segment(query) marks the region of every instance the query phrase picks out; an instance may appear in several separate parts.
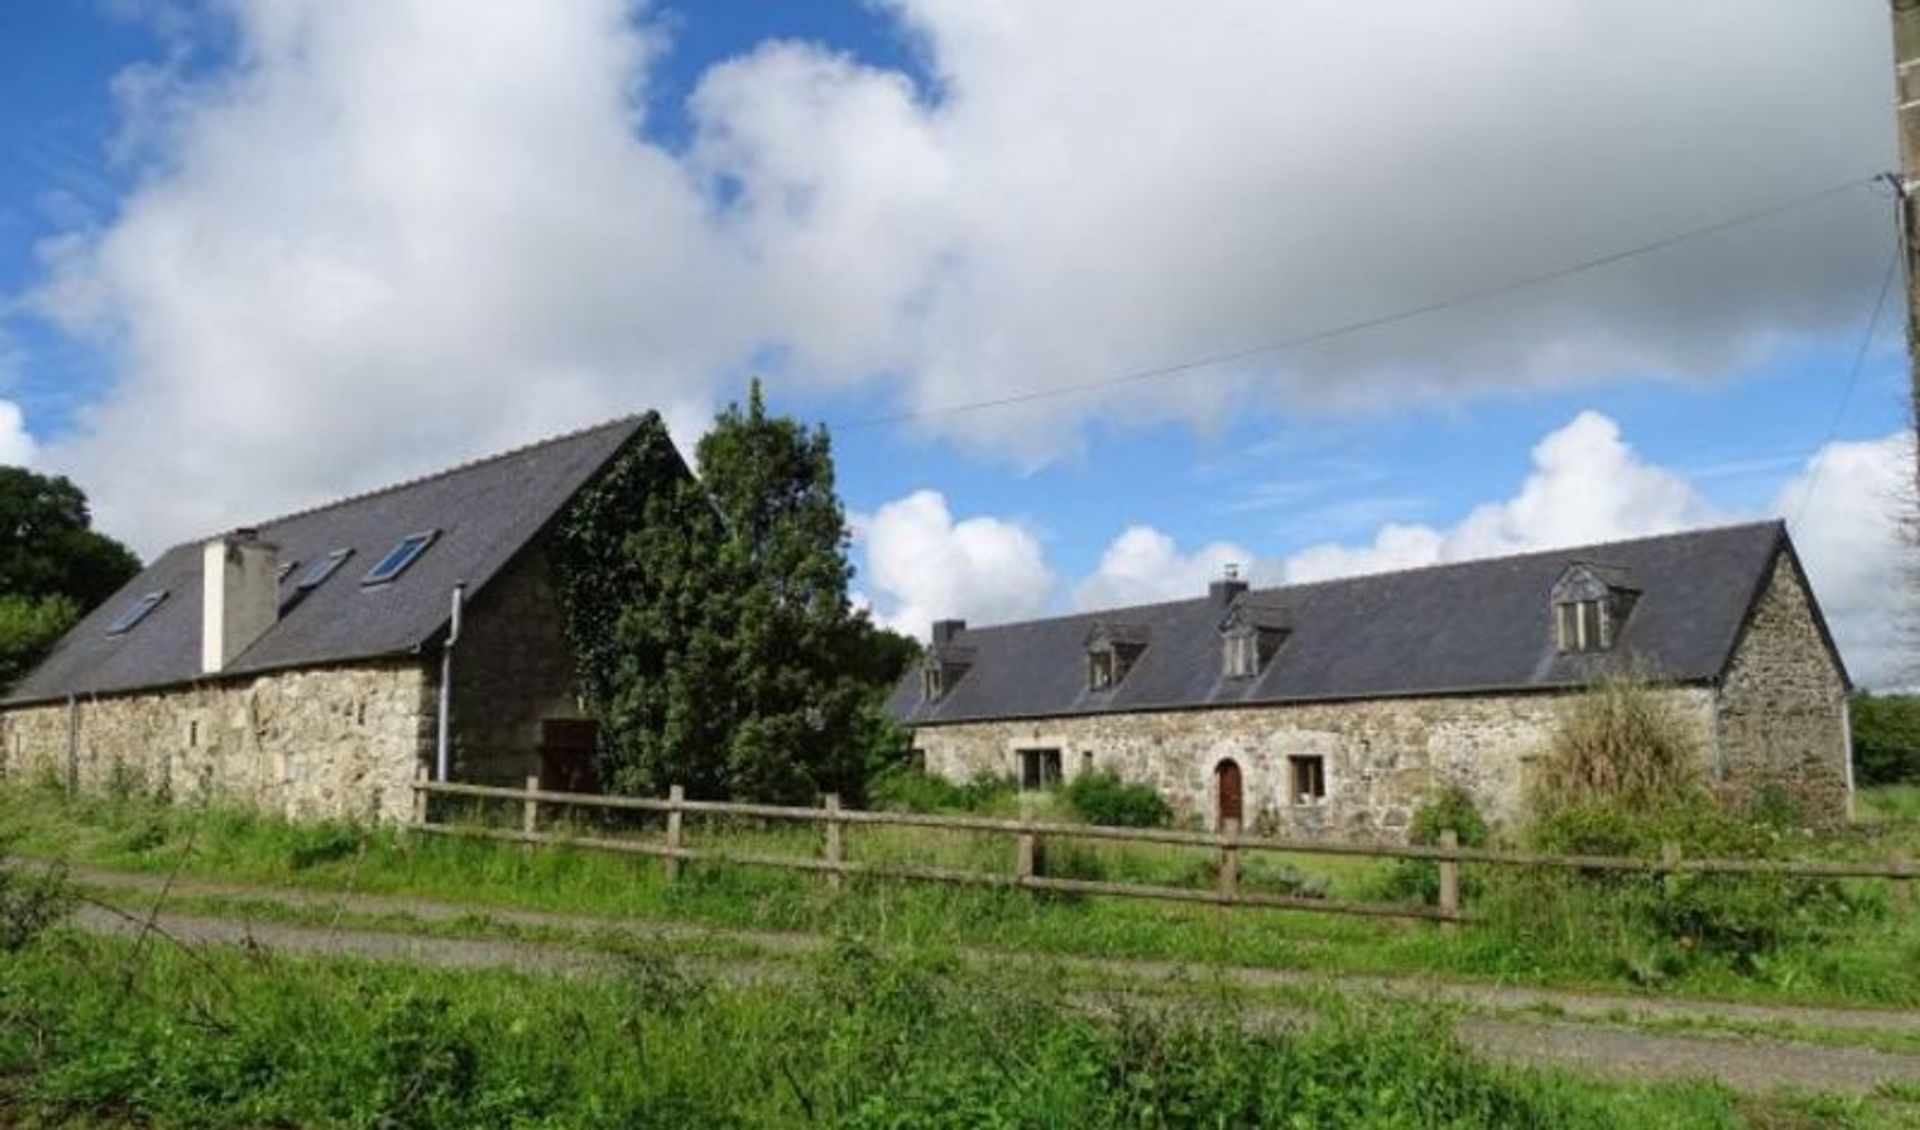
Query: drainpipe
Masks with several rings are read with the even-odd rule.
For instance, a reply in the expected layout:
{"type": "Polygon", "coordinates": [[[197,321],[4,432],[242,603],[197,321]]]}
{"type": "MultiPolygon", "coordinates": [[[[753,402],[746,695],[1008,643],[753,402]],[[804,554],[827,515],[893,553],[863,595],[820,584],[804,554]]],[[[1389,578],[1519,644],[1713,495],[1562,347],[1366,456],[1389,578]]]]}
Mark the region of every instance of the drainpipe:
{"type": "Polygon", "coordinates": [[[465,583],[460,581],[453,587],[451,597],[450,629],[442,647],[437,720],[435,781],[446,782],[450,775],[450,726],[453,650],[460,634],[465,583]]]}
{"type": "Polygon", "coordinates": [[[1851,696],[1843,693],[1841,705],[1842,733],[1846,791],[1846,819],[1850,822],[1854,815],[1856,788],[1853,742],[1853,729],[1851,715],[1851,696]]]}

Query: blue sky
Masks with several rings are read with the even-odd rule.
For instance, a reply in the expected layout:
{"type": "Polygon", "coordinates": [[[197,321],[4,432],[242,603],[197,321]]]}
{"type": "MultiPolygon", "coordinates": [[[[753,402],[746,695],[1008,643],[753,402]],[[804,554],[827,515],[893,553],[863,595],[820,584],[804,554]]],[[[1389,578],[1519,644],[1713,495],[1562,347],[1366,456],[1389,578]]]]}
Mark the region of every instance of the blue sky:
{"type": "Polygon", "coordinates": [[[1225,4],[1202,19],[1180,4],[855,3],[547,4],[280,0],[48,0],[0,7],[0,375],[19,420],[0,455],[73,475],[96,497],[101,523],[144,550],[624,411],[658,406],[683,438],[758,373],[780,409],[833,426],[865,599],[909,631],[937,614],[992,619],[1187,592],[1229,558],[1274,581],[1771,515],[1786,509],[1854,665],[1894,681],[1905,654],[1874,600],[1898,566],[1887,485],[1901,480],[1905,376],[1898,291],[1864,340],[1893,235],[1885,193],[1863,186],[1619,264],[1316,346],[1132,385],[953,414],[968,401],[1051,391],[1405,309],[1707,225],[1891,167],[1893,138],[1883,10],[1877,0],[1610,7],[1469,0],[1446,13],[1340,14],[1314,4],[1225,4]]]}

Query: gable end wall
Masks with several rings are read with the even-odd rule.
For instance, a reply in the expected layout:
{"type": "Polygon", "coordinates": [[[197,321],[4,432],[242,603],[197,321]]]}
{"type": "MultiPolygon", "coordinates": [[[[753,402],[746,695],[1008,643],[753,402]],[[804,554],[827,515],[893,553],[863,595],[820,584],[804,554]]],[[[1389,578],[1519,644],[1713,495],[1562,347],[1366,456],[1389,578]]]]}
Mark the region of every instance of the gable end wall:
{"type": "Polygon", "coordinates": [[[1816,825],[1844,823],[1850,804],[1846,685],[1820,631],[1805,579],[1792,554],[1781,553],[1719,687],[1716,709],[1721,761],[1717,768],[1724,787],[1738,798],[1751,799],[1775,788],[1794,802],[1801,817],[1816,825]]]}

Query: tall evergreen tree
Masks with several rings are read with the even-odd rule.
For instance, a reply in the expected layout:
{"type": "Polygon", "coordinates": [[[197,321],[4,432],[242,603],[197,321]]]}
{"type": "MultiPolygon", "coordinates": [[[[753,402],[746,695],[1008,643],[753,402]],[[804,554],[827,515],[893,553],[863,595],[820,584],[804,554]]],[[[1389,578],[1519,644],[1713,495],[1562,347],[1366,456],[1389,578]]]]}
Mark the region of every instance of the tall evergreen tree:
{"type": "Polygon", "coordinates": [[[697,446],[698,479],[680,475],[664,428],[653,418],[620,462],[577,501],[555,536],[556,573],[588,698],[603,725],[602,778],[617,791],[652,793],[679,782],[694,795],[803,802],[826,790],[857,797],[874,751],[891,739],[877,702],[912,650],[849,606],[846,517],[836,493],[829,436],[767,413],[757,381],[745,406],[731,405],[697,446]]]}

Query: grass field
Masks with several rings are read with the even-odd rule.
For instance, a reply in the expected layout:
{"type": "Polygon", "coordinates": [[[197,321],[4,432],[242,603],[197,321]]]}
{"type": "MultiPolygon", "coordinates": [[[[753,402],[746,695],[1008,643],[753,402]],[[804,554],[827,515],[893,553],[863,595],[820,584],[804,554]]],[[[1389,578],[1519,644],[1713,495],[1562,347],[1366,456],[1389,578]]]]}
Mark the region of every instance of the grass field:
{"type": "MultiPolygon", "coordinates": [[[[1891,914],[1881,884],[1847,884],[1850,911],[1841,925],[1811,925],[1759,957],[1735,959],[1654,943],[1600,905],[1569,901],[1552,915],[1471,927],[1449,934],[1423,924],[1256,910],[1226,913],[1213,908],[878,881],[855,881],[835,896],[816,877],[725,865],[690,865],[677,884],[664,883],[658,860],[566,849],[539,849],[328,826],[295,826],[230,810],[166,807],[134,794],[69,801],[53,789],[0,788],[0,822],[23,852],[151,872],[422,897],[463,903],[755,929],[854,932],[888,946],[965,945],[1081,956],[1213,961],[1344,973],[1427,974],[1552,986],[1647,989],[1800,1002],[1920,1005],[1920,921],[1891,914]]],[[[1051,851],[1048,867],[1151,882],[1209,882],[1204,851],[1110,845],[1051,851]]],[[[947,833],[855,828],[848,837],[850,856],[1006,868],[1008,846],[947,833]]],[[[1300,856],[1274,865],[1276,883],[1309,880],[1335,896],[1368,897],[1385,878],[1381,863],[1300,856]]],[[[818,829],[716,828],[690,817],[687,842],[697,846],[810,855],[818,851],[818,829]]],[[[1807,846],[1828,854],[1880,858],[1894,838],[1914,835],[1910,826],[1885,823],[1868,832],[1807,846]]],[[[1906,799],[1891,792],[1870,802],[1898,813],[1906,799]]],[[[1469,882],[1500,882],[1467,868],[1469,882]]],[[[1507,893],[1508,906],[1530,892],[1507,893]]]]}
{"type": "Polygon", "coordinates": [[[1715,1085],[1609,1085],[1558,1073],[1491,1066],[1463,1052],[1443,1011],[1315,999],[1306,1013],[1262,1014],[1224,997],[1179,1003],[1075,999],[1042,969],[972,970],[937,951],[882,951],[844,940],[782,984],[739,988],[706,981],[667,961],[634,959],[610,976],[573,979],[295,959],[88,938],[56,930],[0,962],[0,1120],[7,1124],[206,1126],[327,1125],[412,1127],[833,1125],[838,1126],[1538,1126],[1587,1127],[1884,1125],[1886,1103],[1819,1097],[1739,1098],[1715,1085]]]}

